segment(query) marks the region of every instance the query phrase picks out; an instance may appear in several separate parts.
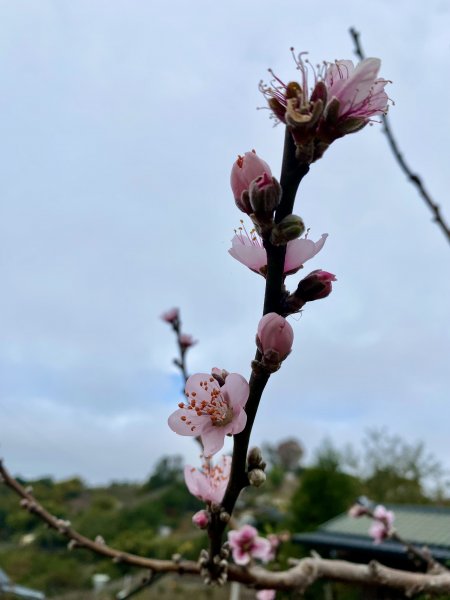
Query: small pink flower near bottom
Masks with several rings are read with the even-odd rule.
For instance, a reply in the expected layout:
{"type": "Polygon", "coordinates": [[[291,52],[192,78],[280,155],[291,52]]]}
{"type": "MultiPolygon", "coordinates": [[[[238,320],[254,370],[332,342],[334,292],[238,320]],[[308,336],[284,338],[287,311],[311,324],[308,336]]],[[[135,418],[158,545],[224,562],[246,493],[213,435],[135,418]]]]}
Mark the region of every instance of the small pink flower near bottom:
{"type": "Polygon", "coordinates": [[[168,422],[170,428],[180,435],[201,437],[204,450],[204,455],[207,459],[223,448],[225,435],[240,433],[245,427],[247,420],[247,416],[244,409],[249,393],[249,386],[246,380],[240,374],[232,373],[228,374],[222,387],[211,374],[201,373],[190,376],[186,383],[185,392],[187,401],[179,404],[179,409],[170,415],[168,422]]]}
{"type": "Polygon", "coordinates": [[[274,600],[276,596],[276,592],[275,590],[265,589],[266,590],[261,590],[256,593],[256,599],[259,600],[274,600]]]}
{"type": "Polygon", "coordinates": [[[258,536],[258,531],[253,527],[249,525],[245,525],[238,530],[233,530],[228,533],[228,537],[234,562],[239,565],[247,565],[254,557],[264,562],[268,562],[272,558],[273,554],[272,546],[269,540],[258,536]]]}
{"type": "Polygon", "coordinates": [[[206,529],[208,525],[209,521],[209,516],[207,511],[205,510],[201,510],[199,511],[193,515],[192,520],[193,524],[200,529],[206,529]]]}

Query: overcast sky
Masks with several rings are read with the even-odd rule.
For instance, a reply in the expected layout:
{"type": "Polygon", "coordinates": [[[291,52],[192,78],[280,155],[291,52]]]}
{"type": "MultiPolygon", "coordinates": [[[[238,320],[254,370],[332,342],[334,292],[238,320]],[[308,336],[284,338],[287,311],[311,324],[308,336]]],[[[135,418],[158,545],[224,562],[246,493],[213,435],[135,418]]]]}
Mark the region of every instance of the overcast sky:
{"type": "MultiPolygon", "coordinates": [[[[273,128],[257,85],[271,66],[284,81],[297,75],[288,47],[309,51],[312,62],[354,57],[348,26],[360,29],[366,54],[382,58],[382,76],[393,81],[387,92],[396,102],[391,111],[392,125],[408,160],[422,175],[450,221],[448,150],[450,130],[450,4],[444,0],[421,2],[379,0],[314,3],[297,0],[266,1],[46,0],[0,0],[0,388],[0,452],[12,471],[31,477],[50,474],[60,478],[78,474],[92,482],[144,478],[161,453],[181,453],[194,462],[199,451],[192,440],[174,435],[165,422],[180,400],[180,378],[171,362],[176,348],[169,328],[157,318],[164,309],[180,306],[185,330],[201,342],[189,353],[189,371],[208,371],[215,365],[248,376],[265,281],[228,256],[227,249],[240,218],[229,188],[229,172],[236,155],[254,148],[279,174],[283,127],[273,128]]],[[[253,443],[297,436],[310,454],[325,435],[340,443],[359,440],[367,427],[383,426],[411,441],[420,439],[450,467],[449,338],[450,247],[394,161],[378,125],[335,142],[302,183],[296,206],[314,238],[330,233],[323,251],[306,266],[335,272],[339,279],[330,298],[308,306],[301,317],[290,318],[295,331],[294,351],[268,385],[254,429],[253,443]]]]}

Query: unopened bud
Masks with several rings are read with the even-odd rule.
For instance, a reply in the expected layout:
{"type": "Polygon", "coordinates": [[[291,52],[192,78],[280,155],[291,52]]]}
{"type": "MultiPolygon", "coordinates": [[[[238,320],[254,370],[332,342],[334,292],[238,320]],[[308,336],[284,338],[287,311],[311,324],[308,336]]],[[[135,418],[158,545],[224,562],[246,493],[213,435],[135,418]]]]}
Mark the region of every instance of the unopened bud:
{"type": "Polygon", "coordinates": [[[161,319],[170,324],[174,324],[178,322],[179,320],[179,309],[177,308],[173,308],[161,314],[161,319]]]}
{"type": "Polygon", "coordinates": [[[280,245],[287,244],[288,242],[298,238],[305,232],[305,226],[303,220],[297,215],[292,214],[287,216],[279,223],[273,227],[270,240],[273,245],[280,245]]]}
{"type": "Polygon", "coordinates": [[[271,179],[272,175],[269,165],[258,156],[255,151],[244,153],[244,156],[239,156],[233,165],[230,178],[230,182],[237,207],[243,212],[249,214],[253,211],[250,204],[248,192],[251,183],[256,179],[266,173],[271,179]]]}
{"type": "Polygon", "coordinates": [[[260,487],[266,480],[266,476],[263,470],[261,469],[252,469],[248,474],[248,478],[251,485],[255,487],[260,487]]]}
{"type": "Polygon", "coordinates": [[[262,454],[260,448],[256,447],[254,447],[249,451],[248,455],[247,460],[249,468],[250,469],[257,467],[259,467],[262,461],[262,454]]]}
{"type": "Polygon", "coordinates": [[[184,349],[186,349],[196,344],[198,340],[194,340],[193,336],[188,334],[182,334],[179,336],[179,340],[180,346],[184,349]]]}
{"type": "Polygon", "coordinates": [[[224,510],[222,512],[221,510],[219,517],[222,522],[228,523],[230,519],[230,514],[224,510]]]}
{"type": "Polygon", "coordinates": [[[256,339],[257,346],[266,361],[273,362],[270,357],[276,357],[279,362],[283,361],[291,351],[294,336],[292,327],[285,318],[275,313],[268,313],[259,321],[256,339]]]}
{"type": "Polygon", "coordinates": [[[249,187],[249,198],[252,211],[255,215],[272,215],[273,211],[277,208],[280,202],[282,191],[280,185],[276,179],[265,172],[259,177],[254,180],[249,187]]]}
{"type": "Polygon", "coordinates": [[[332,292],[332,282],[336,281],[336,278],[334,274],[319,269],[312,272],[309,275],[299,282],[297,289],[293,294],[304,302],[313,301],[327,297],[332,292]]]}
{"type": "Polygon", "coordinates": [[[193,515],[192,520],[193,524],[200,529],[206,529],[208,525],[209,521],[209,515],[207,511],[205,510],[201,510],[199,511],[193,515]]]}
{"type": "Polygon", "coordinates": [[[225,383],[226,377],[228,376],[229,372],[224,369],[220,369],[220,368],[215,367],[211,370],[211,374],[214,378],[219,384],[221,388],[225,383]]]}

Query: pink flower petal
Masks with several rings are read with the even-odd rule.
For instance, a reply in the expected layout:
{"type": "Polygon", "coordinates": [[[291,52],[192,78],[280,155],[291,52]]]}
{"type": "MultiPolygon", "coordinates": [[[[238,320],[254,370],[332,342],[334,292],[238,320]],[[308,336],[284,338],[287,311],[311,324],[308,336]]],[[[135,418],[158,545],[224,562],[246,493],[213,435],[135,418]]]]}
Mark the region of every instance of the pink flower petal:
{"type": "Polygon", "coordinates": [[[302,238],[294,240],[288,243],[287,246],[284,270],[286,273],[294,270],[298,270],[306,261],[314,257],[323,247],[328,236],[328,234],[322,234],[321,238],[316,242],[315,242],[308,238],[302,238]]]}
{"type": "Polygon", "coordinates": [[[271,560],[272,554],[272,547],[269,540],[265,539],[261,537],[256,537],[253,543],[252,552],[252,556],[261,560],[264,562],[271,560]]]}
{"type": "Polygon", "coordinates": [[[246,425],[247,421],[247,415],[244,409],[235,409],[235,415],[232,424],[232,429],[225,433],[231,433],[234,435],[239,433],[243,431],[246,425]]]}
{"type": "Polygon", "coordinates": [[[208,418],[204,416],[198,416],[195,412],[180,408],[170,415],[168,419],[169,427],[177,434],[185,436],[200,436],[204,428],[208,423],[208,418]]]}
{"type": "Polygon", "coordinates": [[[244,407],[248,399],[249,391],[249,384],[242,375],[235,373],[231,373],[227,376],[225,384],[222,388],[222,394],[229,400],[230,404],[233,408],[237,407],[241,408],[244,407]]]}
{"type": "Polygon", "coordinates": [[[212,424],[208,422],[202,433],[201,438],[203,446],[203,453],[206,458],[208,458],[212,456],[223,448],[225,435],[226,435],[225,428],[212,425],[212,424]]]}
{"type": "Polygon", "coordinates": [[[204,401],[209,402],[211,397],[211,390],[216,389],[220,389],[218,382],[208,373],[198,373],[189,377],[186,383],[185,390],[187,395],[191,396],[194,392],[197,401],[200,402],[204,401]],[[207,381],[207,386],[199,384],[203,383],[207,381]]]}
{"type": "Polygon", "coordinates": [[[259,272],[261,268],[267,264],[267,255],[264,247],[257,245],[253,245],[244,237],[236,235],[232,239],[232,247],[228,251],[231,256],[255,272],[259,272]]]}

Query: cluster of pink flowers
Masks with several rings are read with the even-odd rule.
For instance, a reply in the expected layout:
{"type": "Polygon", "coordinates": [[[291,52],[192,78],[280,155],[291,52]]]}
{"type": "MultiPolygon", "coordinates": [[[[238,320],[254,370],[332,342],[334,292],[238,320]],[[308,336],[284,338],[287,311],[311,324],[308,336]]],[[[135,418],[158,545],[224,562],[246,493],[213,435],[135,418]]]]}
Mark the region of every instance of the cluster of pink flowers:
{"type": "Polygon", "coordinates": [[[395,517],[393,511],[389,511],[382,505],[377,505],[373,512],[373,522],[369,529],[369,534],[377,544],[389,537],[395,517]]]}
{"type": "Polygon", "coordinates": [[[339,103],[338,115],[340,120],[352,118],[360,119],[367,122],[371,117],[387,113],[388,97],[384,89],[388,81],[378,77],[381,61],[377,58],[368,58],[360,62],[356,67],[351,60],[339,60],[328,65],[325,73],[324,80],[328,94],[328,105],[335,98],[339,103]]]}
{"type": "Polygon", "coordinates": [[[269,104],[278,119],[289,124],[289,111],[303,111],[304,117],[303,122],[310,120],[314,108],[312,105],[320,99],[324,105],[324,119],[332,108],[333,100],[338,102],[338,118],[342,120],[353,118],[367,122],[374,116],[386,113],[389,100],[384,88],[389,81],[378,77],[381,61],[377,58],[366,58],[355,67],[351,60],[338,60],[333,63],[324,63],[324,68],[318,74],[309,61],[303,59],[304,52],[297,56],[293,54],[296,65],[301,74],[301,83],[292,82],[285,84],[275,75],[271,86],[261,85],[261,91],[268,98],[269,104]],[[308,80],[308,69],[312,70],[314,77],[314,90],[310,90],[308,80]]]}
{"type": "Polygon", "coordinates": [[[185,387],[186,402],[179,403],[179,409],[170,415],[168,422],[171,429],[180,435],[201,437],[205,457],[210,457],[223,448],[225,435],[239,433],[244,429],[247,419],[244,409],[249,393],[249,387],[247,382],[240,374],[232,373],[228,374],[222,387],[212,374],[200,373],[190,376],[185,387]]]}
{"type": "Polygon", "coordinates": [[[373,519],[373,521],[368,532],[376,544],[380,543],[391,535],[395,518],[394,512],[386,509],[383,505],[378,505],[372,510],[367,506],[358,503],[349,508],[348,515],[354,518],[359,518],[363,516],[367,516],[373,519]]]}
{"type": "Polygon", "coordinates": [[[274,77],[270,85],[261,84],[260,89],[267,99],[276,119],[285,123],[290,129],[297,146],[302,149],[300,156],[306,162],[312,162],[320,158],[331,142],[344,135],[358,131],[376,116],[386,114],[389,100],[384,89],[388,81],[378,77],[381,61],[376,58],[368,58],[362,61],[355,67],[351,60],[338,60],[333,63],[324,63],[323,68],[317,71],[308,60],[303,58],[306,53],[301,53],[297,56],[291,48],[297,68],[301,75],[300,83],[294,81],[286,84],[271,72],[274,77]],[[314,86],[310,89],[308,79],[309,71],[314,75],[314,86]]]}

